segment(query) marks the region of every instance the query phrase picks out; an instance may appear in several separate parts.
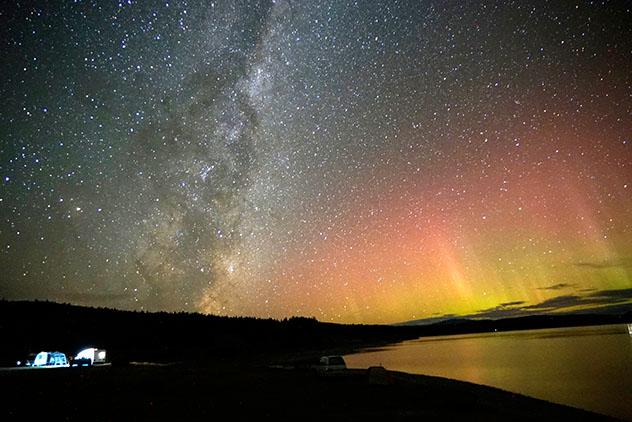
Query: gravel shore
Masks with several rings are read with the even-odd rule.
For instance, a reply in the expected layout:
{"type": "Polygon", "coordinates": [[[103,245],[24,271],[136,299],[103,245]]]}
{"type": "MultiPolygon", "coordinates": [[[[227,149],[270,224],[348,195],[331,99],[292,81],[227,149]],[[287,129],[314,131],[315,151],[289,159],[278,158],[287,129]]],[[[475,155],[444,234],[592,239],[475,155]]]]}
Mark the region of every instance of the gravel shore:
{"type": "Polygon", "coordinates": [[[116,367],[66,368],[0,371],[2,420],[25,420],[43,416],[50,420],[87,420],[95,421],[144,420],[151,421],[174,420],[211,420],[216,417],[252,420],[419,420],[500,420],[523,421],[544,420],[605,421],[614,419],[592,413],[523,396],[488,387],[436,377],[414,375],[377,368],[326,373],[307,368],[295,369],[245,365],[233,362],[202,366],[178,364],[162,366],[139,364],[116,367]]]}

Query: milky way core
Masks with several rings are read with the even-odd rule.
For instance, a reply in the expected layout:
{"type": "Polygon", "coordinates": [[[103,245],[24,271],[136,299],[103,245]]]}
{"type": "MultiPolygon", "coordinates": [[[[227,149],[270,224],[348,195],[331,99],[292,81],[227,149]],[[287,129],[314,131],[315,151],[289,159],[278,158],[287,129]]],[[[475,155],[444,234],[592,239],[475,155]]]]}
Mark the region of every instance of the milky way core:
{"type": "Polygon", "coordinates": [[[0,7],[2,67],[0,118],[0,296],[9,299],[41,299],[135,310],[187,311],[280,318],[301,314],[328,321],[384,323],[451,315],[514,315],[526,312],[553,312],[632,302],[632,7],[629,2],[311,1],[94,1],[5,2],[0,7]]]}

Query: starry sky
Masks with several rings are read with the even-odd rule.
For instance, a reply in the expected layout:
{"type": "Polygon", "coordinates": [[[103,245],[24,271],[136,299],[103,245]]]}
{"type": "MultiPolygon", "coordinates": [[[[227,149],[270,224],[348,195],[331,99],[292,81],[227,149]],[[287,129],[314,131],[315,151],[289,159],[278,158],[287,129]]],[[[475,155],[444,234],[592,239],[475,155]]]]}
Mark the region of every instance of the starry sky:
{"type": "Polygon", "coordinates": [[[625,1],[346,1],[14,1],[0,5],[2,60],[0,119],[0,298],[37,299],[137,310],[187,311],[280,318],[301,314],[335,322],[386,323],[451,315],[488,315],[567,311],[632,302],[632,3],[625,1]]]}

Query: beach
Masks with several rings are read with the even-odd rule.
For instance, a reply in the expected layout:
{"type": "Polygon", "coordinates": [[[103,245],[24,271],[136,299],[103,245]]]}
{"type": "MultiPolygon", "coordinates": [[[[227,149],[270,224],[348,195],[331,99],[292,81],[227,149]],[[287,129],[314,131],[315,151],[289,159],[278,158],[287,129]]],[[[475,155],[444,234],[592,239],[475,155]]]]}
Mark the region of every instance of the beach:
{"type": "Polygon", "coordinates": [[[600,421],[615,420],[608,417],[488,387],[443,378],[409,374],[378,368],[323,372],[307,367],[249,365],[242,362],[226,361],[204,364],[168,364],[132,363],[122,366],[17,370],[0,371],[0,383],[3,420],[25,420],[43,416],[53,420],[211,420],[217,416],[235,419],[318,420],[476,420],[571,420],[600,421]]]}

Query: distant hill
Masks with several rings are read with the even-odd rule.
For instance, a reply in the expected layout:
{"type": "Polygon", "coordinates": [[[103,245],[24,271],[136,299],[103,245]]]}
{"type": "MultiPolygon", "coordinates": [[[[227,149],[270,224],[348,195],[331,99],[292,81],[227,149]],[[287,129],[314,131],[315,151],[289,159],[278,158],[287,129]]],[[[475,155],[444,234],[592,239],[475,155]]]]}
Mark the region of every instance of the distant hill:
{"type": "Polygon", "coordinates": [[[80,349],[91,346],[109,349],[112,359],[119,361],[165,361],[202,360],[212,356],[221,357],[259,356],[281,353],[328,349],[340,347],[349,349],[358,346],[375,343],[393,342],[415,337],[415,332],[409,328],[378,325],[349,325],[322,323],[313,318],[297,317],[281,320],[215,316],[189,313],[149,313],[85,307],[50,302],[0,301],[0,337],[4,346],[0,350],[0,365],[14,364],[17,359],[22,359],[29,353],[45,350],[57,350],[73,355],[80,349]]]}
{"type": "Polygon", "coordinates": [[[113,362],[140,361],[169,361],[202,360],[210,357],[235,358],[249,358],[332,349],[348,350],[371,345],[390,343],[426,336],[607,324],[632,322],[632,311],[619,315],[542,315],[496,320],[451,319],[428,325],[346,325],[320,322],[313,318],[296,317],[282,320],[214,316],[188,313],[149,313],[85,307],[48,302],[0,301],[0,337],[4,346],[0,349],[0,365],[11,365],[28,354],[42,350],[57,350],[73,355],[82,348],[91,346],[109,349],[113,362]]]}

